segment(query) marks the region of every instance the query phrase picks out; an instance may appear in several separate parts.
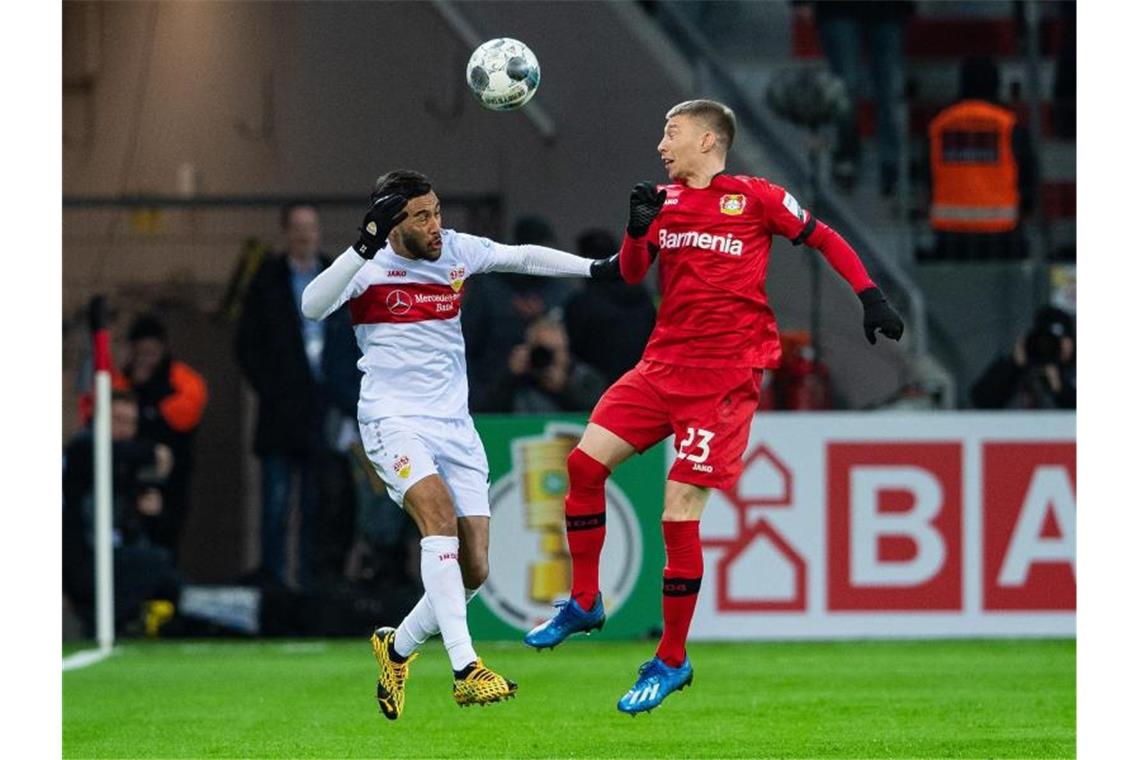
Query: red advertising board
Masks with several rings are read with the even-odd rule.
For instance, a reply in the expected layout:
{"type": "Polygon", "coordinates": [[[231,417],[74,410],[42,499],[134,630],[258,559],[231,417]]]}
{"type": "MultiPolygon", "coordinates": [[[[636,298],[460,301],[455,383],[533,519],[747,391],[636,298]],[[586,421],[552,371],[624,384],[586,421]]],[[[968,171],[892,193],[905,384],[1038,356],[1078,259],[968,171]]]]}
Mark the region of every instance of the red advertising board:
{"type": "Polygon", "coordinates": [[[962,605],[961,549],[962,517],[961,483],[962,464],[961,443],[897,441],[877,443],[827,443],[828,511],[828,608],[834,610],[956,610],[962,605]]]}
{"type": "Polygon", "coordinates": [[[984,521],[983,551],[984,577],[984,608],[990,610],[1074,610],[1076,602],[1075,556],[1076,536],[1076,443],[983,443],[984,521]]]}

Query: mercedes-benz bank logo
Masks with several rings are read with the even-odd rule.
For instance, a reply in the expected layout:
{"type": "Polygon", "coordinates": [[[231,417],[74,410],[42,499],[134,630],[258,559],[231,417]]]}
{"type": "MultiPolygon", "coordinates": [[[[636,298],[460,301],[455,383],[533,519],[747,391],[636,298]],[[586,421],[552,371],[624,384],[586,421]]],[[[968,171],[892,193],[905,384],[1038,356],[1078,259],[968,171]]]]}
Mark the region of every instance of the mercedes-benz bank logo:
{"type": "Polygon", "coordinates": [[[387,295],[386,302],[387,307],[392,314],[399,315],[406,314],[410,309],[412,305],[411,299],[407,292],[403,290],[394,290],[387,295]]]}
{"type": "MultiPolygon", "coordinates": [[[[552,615],[552,601],[568,597],[571,578],[571,561],[565,541],[563,503],[568,483],[565,461],[584,430],[583,426],[562,422],[548,423],[542,435],[517,437],[511,443],[513,468],[491,486],[490,569],[479,598],[502,621],[524,631],[552,615]]],[[[629,598],[640,573],[643,553],[640,526],[631,501],[616,484],[608,480],[604,489],[607,503],[606,540],[602,554],[600,586],[605,595],[607,614],[614,615],[629,598]]]]}

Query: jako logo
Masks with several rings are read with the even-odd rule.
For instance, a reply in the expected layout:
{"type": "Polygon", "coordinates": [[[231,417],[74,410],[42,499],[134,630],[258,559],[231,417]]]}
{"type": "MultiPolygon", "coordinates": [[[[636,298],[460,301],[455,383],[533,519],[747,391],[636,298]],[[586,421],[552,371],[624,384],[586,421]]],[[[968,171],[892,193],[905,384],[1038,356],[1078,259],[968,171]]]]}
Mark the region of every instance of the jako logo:
{"type": "Polygon", "coordinates": [[[662,228],[659,232],[659,247],[663,249],[669,248],[674,249],[685,247],[692,247],[734,255],[741,256],[743,251],[743,244],[741,240],[734,238],[732,234],[724,235],[715,235],[690,231],[678,233],[672,233],[662,228]]]}
{"type": "Polygon", "coordinates": [[[439,561],[446,561],[450,559],[458,561],[458,556],[457,552],[446,552],[438,555],[439,561]]]}

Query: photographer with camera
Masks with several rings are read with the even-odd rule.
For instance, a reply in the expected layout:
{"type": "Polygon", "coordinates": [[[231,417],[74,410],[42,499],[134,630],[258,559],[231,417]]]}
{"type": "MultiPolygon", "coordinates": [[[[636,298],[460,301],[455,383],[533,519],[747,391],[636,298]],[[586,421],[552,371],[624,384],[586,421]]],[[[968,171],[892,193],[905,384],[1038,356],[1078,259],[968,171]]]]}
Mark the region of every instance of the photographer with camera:
{"type": "MultiPolygon", "coordinates": [[[[144,602],[151,599],[176,600],[181,581],[171,552],[151,540],[146,530],[148,523],[163,516],[164,506],[161,490],[166,483],[176,461],[168,447],[139,435],[140,417],[138,400],[132,391],[115,390],[111,398],[112,482],[114,549],[114,602],[116,623],[122,624],[136,617],[144,602]]],[[[95,557],[94,534],[95,508],[93,450],[95,444],[93,430],[89,425],[72,437],[64,449],[62,493],[63,589],[88,631],[93,630],[95,607],[95,557]]]]}
{"type": "Polygon", "coordinates": [[[1032,328],[1016,342],[1011,355],[1000,357],[991,364],[971,389],[971,400],[978,409],[1076,409],[1076,367],[1075,326],[1073,318],[1066,312],[1053,307],[1043,307],[1036,314],[1032,328]]]}
{"type": "Polygon", "coordinates": [[[533,321],[525,330],[525,342],[514,347],[509,354],[507,368],[488,394],[485,411],[520,413],[542,413],[590,410],[606,389],[606,380],[598,370],[574,358],[569,351],[569,342],[565,327],[559,319],[548,314],[533,321]]]}

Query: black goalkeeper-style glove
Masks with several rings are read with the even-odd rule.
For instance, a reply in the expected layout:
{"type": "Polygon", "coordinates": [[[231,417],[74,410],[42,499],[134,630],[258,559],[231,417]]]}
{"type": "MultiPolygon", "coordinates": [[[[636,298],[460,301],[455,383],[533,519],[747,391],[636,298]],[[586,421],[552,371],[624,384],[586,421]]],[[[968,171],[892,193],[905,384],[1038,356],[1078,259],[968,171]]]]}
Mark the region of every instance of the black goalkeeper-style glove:
{"type": "Polygon", "coordinates": [[[599,259],[592,262],[590,266],[590,278],[602,281],[619,281],[623,279],[620,271],[620,267],[619,263],[620,253],[616,253],[611,256],[604,259],[599,259]]]}
{"type": "Polygon", "coordinates": [[[634,186],[630,196],[630,211],[627,231],[631,238],[639,238],[645,235],[653,220],[661,210],[666,198],[666,190],[657,190],[655,183],[641,182],[634,186]]]}
{"type": "Polygon", "coordinates": [[[394,194],[372,199],[372,204],[359,229],[360,237],[353,249],[364,259],[372,259],[378,251],[386,245],[388,236],[394,227],[404,220],[408,215],[404,209],[408,202],[406,198],[398,194],[394,194]]]}
{"type": "Polygon", "coordinates": [[[877,287],[872,287],[857,293],[864,307],[864,319],[863,324],[866,337],[873,346],[876,342],[876,330],[881,331],[885,337],[898,341],[901,337],[905,328],[901,318],[888,302],[885,297],[877,287]]]}

